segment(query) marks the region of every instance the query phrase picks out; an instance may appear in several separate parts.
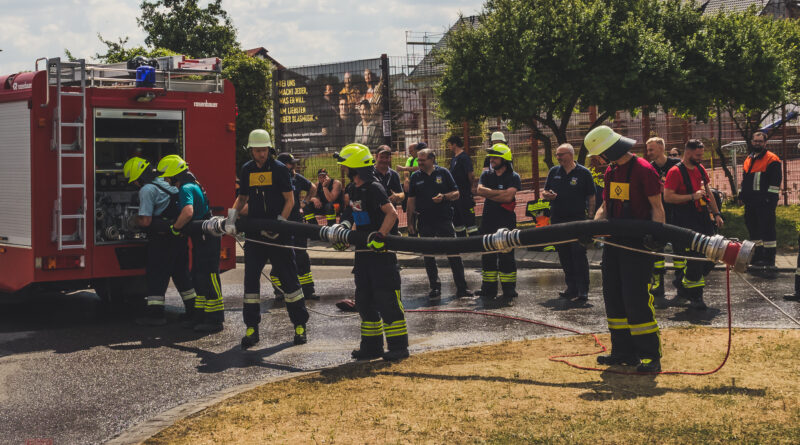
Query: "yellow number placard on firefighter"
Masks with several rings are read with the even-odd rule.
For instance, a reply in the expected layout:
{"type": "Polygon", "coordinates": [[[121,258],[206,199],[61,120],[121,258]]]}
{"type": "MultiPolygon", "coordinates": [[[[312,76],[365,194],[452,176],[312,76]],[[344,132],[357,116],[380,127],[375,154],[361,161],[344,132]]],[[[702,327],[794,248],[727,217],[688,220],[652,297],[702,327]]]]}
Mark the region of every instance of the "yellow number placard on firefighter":
{"type": "Polygon", "coordinates": [[[622,200],[623,201],[630,200],[630,183],[611,182],[609,190],[610,199],[622,200]]]}
{"type": "Polygon", "coordinates": [[[249,184],[251,187],[262,186],[272,186],[272,172],[256,172],[250,174],[249,180],[249,184]]]}

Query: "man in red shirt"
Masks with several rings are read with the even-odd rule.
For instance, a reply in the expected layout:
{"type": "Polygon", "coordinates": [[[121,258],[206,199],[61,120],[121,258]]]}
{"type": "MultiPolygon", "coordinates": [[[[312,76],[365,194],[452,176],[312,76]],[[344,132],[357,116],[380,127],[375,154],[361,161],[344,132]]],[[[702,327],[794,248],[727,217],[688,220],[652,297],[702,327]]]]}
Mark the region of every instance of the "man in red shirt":
{"type": "MultiPolygon", "coordinates": [[[[637,365],[637,372],[653,373],[661,371],[660,359],[661,355],[659,331],[652,299],[648,289],[655,262],[654,256],[605,245],[603,253],[602,268],[603,294],[608,324],[611,336],[612,349],[609,355],[598,356],[597,363],[607,365],[637,365]]],[[[665,218],[661,195],[662,186],[659,175],[650,163],[629,151],[636,141],[622,136],[606,126],[599,126],[588,133],[583,142],[592,156],[600,156],[610,163],[604,177],[603,202],[594,219],[630,219],[651,220],[664,223],[665,218]]],[[[624,237],[614,237],[608,241],[641,249],[644,240],[624,237]]]]}
{"type": "MultiPolygon", "coordinates": [[[[664,201],[673,205],[673,224],[708,235],[713,235],[717,226],[722,228],[723,222],[719,210],[709,188],[709,178],[702,164],[704,153],[704,146],[701,140],[691,139],[686,143],[682,161],[668,171],[664,187],[664,201]]],[[[688,261],[684,269],[681,284],[684,290],[683,295],[690,300],[690,308],[704,310],[708,308],[703,300],[703,290],[705,286],[705,277],[713,268],[713,263],[706,261],[688,261]]],[[[675,253],[688,252],[689,246],[675,246],[675,253]]]]}

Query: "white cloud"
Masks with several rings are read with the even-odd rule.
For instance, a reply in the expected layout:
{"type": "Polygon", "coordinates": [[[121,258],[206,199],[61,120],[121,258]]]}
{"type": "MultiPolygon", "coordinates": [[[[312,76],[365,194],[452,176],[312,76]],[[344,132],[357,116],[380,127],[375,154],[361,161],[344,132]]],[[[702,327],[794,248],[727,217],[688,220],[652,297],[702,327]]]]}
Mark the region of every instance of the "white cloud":
{"type": "MultiPolygon", "coordinates": [[[[393,0],[224,0],[223,4],[238,30],[238,37],[244,49],[262,46],[269,50],[270,54],[286,66],[305,65],[376,57],[383,53],[393,56],[405,56],[405,30],[442,32],[457,19],[459,12],[469,15],[479,12],[482,2],[473,0],[460,2],[451,0],[428,1],[416,0],[397,1],[393,0]]],[[[0,32],[0,74],[32,69],[35,58],[63,56],[65,47],[78,57],[90,58],[105,49],[97,38],[98,32],[111,41],[127,35],[130,45],[142,44],[145,36],[136,23],[140,0],[30,0],[3,6],[3,23],[0,32]]]]}

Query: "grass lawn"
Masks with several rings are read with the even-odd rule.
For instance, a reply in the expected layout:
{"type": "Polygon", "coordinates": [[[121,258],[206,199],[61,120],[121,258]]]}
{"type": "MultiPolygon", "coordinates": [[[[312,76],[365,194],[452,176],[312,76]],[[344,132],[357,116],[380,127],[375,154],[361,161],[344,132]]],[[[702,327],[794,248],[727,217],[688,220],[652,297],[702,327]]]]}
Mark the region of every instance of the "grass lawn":
{"type": "MultiPolygon", "coordinates": [[[[779,249],[790,250],[797,250],[798,246],[798,226],[800,223],[800,206],[788,206],[778,205],[776,213],[777,245],[779,249]]],[[[720,233],[724,236],[729,238],[750,239],[744,221],[744,207],[724,203],[722,213],[725,224],[720,233]]]]}
{"type": "MultiPolygon", "coordinates": [[[[699,443],[797,443],[800,432],[800,381],[797,377],[800,348],[800,330],[735,330],[731,357],[722,371],[710,376],[630,376],[577,370],[546,359],[552,355],[593,351],[593,341],[585,336],[547,338],[421,354],[394,365],[377,362],[347,365],[307,376],[269,384],[231,398],[180,421],[145,442],[149,444],[268,443],[520,443],[647,443],[670,444],[699,443]]],[[[665,370],[711,370],[721,361],[725,352],[727,330],[693,327],[662,331],[665,370]]],[[[594,355],[572,359],[578,364],[594,366],[594,355]]]]}

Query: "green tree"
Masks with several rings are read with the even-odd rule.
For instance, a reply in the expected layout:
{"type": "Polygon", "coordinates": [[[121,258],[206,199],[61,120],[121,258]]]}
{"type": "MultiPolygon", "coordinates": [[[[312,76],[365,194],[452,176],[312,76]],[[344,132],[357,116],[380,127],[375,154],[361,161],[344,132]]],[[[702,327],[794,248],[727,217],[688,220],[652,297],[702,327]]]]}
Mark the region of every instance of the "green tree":
{"type": "MultiPolygon", "coordinates": [[[[643,106],[656,106],[682,75],[679,55],[666,36],[664,26],[675,26],[700,14],[679,0],[573,0],[488,0],[478,27],[460,26],[448,36],[447,46],[441,56],[445,72],[437,89],[446,119],[454,122],[480,120],[491,116],[510,119],[515,127],[527,126],[544,147],[546,164],[552,166],[552,141],[547,129],[559,144],[567,141],[566,132],[575,111],[581,107],[597,105],[600,112],[590,128],[600,125],[618,110],[636,110],[643,106]],[[670,14],[670,20],[660,20],[663,14],[670,14]]],[[[579,161],[585,157],[585,148],[581,147],[579,161]]]]}
{"type": "Polygon", "coordinates": [[[262,128],[272,133],[272,122],[270,121],[272,108],[271,83],[271,64],[267,61],[259,58],[249,57],[242,51],[232,53],[223,60],[223,76],[231,81],[236,89],[236,101],[239,112],[236,122],[236,141],[238,166],[250,158],[246,150],[240,148],[246,146],[249,133],[255,129],[262,128]]]}
{"type": "Polygon", "coordinates": [[[140,5],[142,12],[136,23],[148,34],[144,41],[149,47],[165,48],[178,53],[198,58],[213,57],[223,57],[240,49],[236,36],[236,30],[228,14],[222,7],[221,0],[211,0],[205,8],[198,7],[198,0],[157,0],[152,2],[145,0],[140,5]]]}
{"type": "MultiPolygon", "coordinates": [[[[163,48],[147,48],[142,46],[126,47],[129,37],[119,38],[117,42],[104,39],[98,32],[98,38],[106,47],[105,53],[96,53],[93,58],[102,63],[113,63],[126,62],[138,56],[149,58],[177,55],[177,53],[163,48]]],[[[72,54],[67,53],[69,57],[72,54]]]]}
{"type": "Polygon", "coordinates": [[[752,8],[746,11],[731,13],[724,12],[704,17],[701,23],[694,25],[694,32],[686,32],[680,40],[681,66],[685,73],[678,88],[674,90],[669,106],[681,117],[700,120],[717,119],[718,129],[716,151],[732,190],[738,189],[728,165],[728,158],[721,148],[722,130],[720,117],[724,115],[729,116],[749,148],[752,134],[762,127],[769,118],[778,116],[786,105],[796,103],[800,89],[798,71],[800,64],[800,28],[794,20],[776,20],[767,16],[758,16],[758,9],[752,8]]]}

